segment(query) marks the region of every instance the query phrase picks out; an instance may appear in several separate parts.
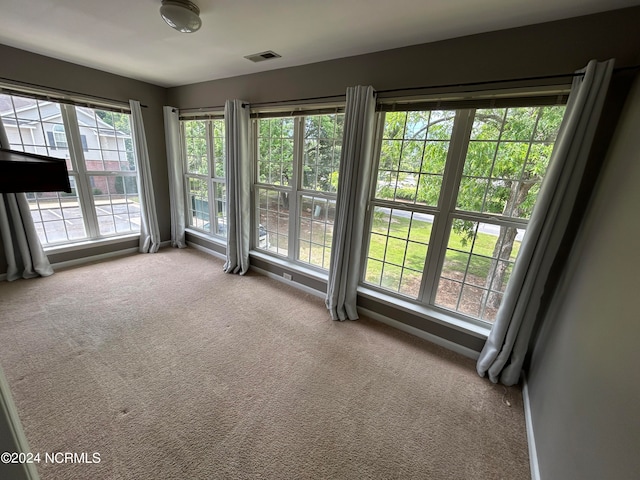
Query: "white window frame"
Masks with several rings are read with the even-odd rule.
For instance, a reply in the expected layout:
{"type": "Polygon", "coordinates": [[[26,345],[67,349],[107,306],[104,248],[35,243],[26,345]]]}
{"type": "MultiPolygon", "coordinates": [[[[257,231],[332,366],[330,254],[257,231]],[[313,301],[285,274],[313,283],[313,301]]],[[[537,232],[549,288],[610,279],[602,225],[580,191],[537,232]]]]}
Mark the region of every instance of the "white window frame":
{"type": "Polygon", "coordinates": [[[252,248],[271,256],[275,258],[284,259],[295,267],[326,275],[329,267],[331,245],[324,245],[323,263],[326,268],[299,258],[301,241],[300,237],[301,209],[304,197],[312,197],[336,203],[337,192],[328,192],[303,188],[303,172],[305,132],[305,118],[320,115],[344,115],[342,106],[337,106],[326,109],[309,111],[291,115],[286,114],[265,116],[258,115],[252,119],[253,159],[253,209],[252,248]],[[259,121],[270,118],[292,118],[294,124],[292,178],[288,186],[265,183],[259,181],[259,121]],[[260,191],[268,191],[276,194],[287,193],[289,204],[288,208],[287,255],[279,254],[269,249],[272,240],[268,233],[260,223],[260,191]]]}
{"type": "MultiPolygon", "coordinates": [[[[385,112],[377,112],[376,127],[371,185],[365,229],[365,238],[363,246],[360,287],[365,291],[378,292],[393,303],[395,299],[401,305],[413,304],[418,308],[432,310],[438,318],[454,318],[476,326],[485,327],[490,323],[485,320],[440,306],[435,304],[440,278],[454,218],[526,230],[529,220],[493,214],[464,211],[457,208],[456,204],[476,109],[484,108],[456,108],[454,103],[451,107],[438,106],[418,108],[414,110],[455,110],[454,126],[449,146],[441,188],[437,206],[430,206],[418,203],[401,202],[376,198],[376,188],[381,155],[381,147],[385,123],[385,112]],[[419,294],[414,298],[365,281],[366,271],[375,207],[395,209],[421,214],[434,215],[433,224],[428,244],[429,246],[425,262],[419,294]]],[[[543,106],[530,101],[522,100],[521,106],[543,106]]]]}
{"type": "MultiPolygon", "coordinates": [[[[84,236],[70,239],[66,224],[64,222],[66,240],[49,241],[45,228],[43,247],[47,250],[53,249],[58,250],[63,247],[134,236],[139,236],[139,230],[108,234],[101,234],[93,194],[93,188],[90,181],[90,176],[110,176],[135,177],[139,186],[137,159],[133,150],[134,161],[136,166],[135,170],[112,172],[99,170],[95,171],[87,170],[77,114],[75,105],[47,99],[46,102],[58,105],[60,111],[62,124],[54,124],[51,131],[55,145],[48,145],[45,139],[44,145],[35,145],[25,144],[21,134],[21,144],[25,151],[46,149],[47,154],[56,149],[67,150],[70,167],[68,173],[71,185],[77,198],[84,230],[84,236]],[[65,145],[63,148],[61,139],[56,138],[56,134],[65,136],[65,145]]],[[[39,117],[38,122],[45,138],[49,122],[39,117]]],[[[91,106],[91,110],[110,110],[106,106],[91,106]]],[[[18,93],[10,93],[9,96],[16,97],[31,98],[27,96],[22,96],[18,93]]],[[[35,201],[40,216],[40,201],[36,196],[35,201]]],[[[122,111],[122,107],[116,107],[115,112],[131,115],[122,111]]],[[[60,202],[61,196],[58,192],[55,197],[50,197],[60,202]]],[[[66,222],[63,211],[62,221],[66,222]]],[[[36,104],[35,108],[40,109],[40,105],[36,104]]],[[[37,102],[45,102],[43,99],[37,102]]]]}
{"type": "MultiPolygon", "coordinates": [[[[226,238],[227,213],[226,200],[226,194],[218,198],[217,191],[219,186],[226,188],[226,176],[220,177],[215,173],[215,145],[214,122],[222,122],[222,127],[226,128],[222,112],[202,118],[194,117],[193,118],[185,117],[180,119],[180,127],[182,142],[183,172],[185,199],[185,213],[187,221],[187,228],[200,232],[221,240],[226,238]],[[205,123],[206,156],[208,175],[189,172],[188,162],[185,121],[199,121],[205,123]],[[209,222],[204,221],[203,226],[209,223],[209,229],[203,228],[192,222],[190,192],[189,183],[190,179],[197,179],[207,184],[207,197],[209,222]],[[218,218],[222,218],[222,223],[218,222],[218,218]]],[[[225,140],[223,132],[222,140],[225,140]]],[[[224,162],[224,155],[222,161],[224,162]]]]}

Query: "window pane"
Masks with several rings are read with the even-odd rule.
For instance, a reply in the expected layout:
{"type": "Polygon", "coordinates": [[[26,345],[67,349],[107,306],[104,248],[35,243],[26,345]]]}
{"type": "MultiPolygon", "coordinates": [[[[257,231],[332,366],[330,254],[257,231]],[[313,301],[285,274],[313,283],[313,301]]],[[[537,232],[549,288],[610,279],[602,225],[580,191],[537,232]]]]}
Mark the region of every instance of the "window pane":
{"type": "Polygon", "coordinates": [[[199,178],[187,177],[188,183],[188,207],[190,213],[188,217],[189,226],[210,232],[211,228],[210,225],[209,202],[209,194],[207,182],[199,178]]]}
{"type": "Polygon", "coordinates": [[[93,188],[93,196],[98,223],[100,235],[110,235],[140,232],[140,204],[137,186],[137,180],[135,176],[119,176],[105,175],[103,176],[91,176],[90,181],[93,188]]]}
{"type": "Polygon", "coordinates": [[[216,229],[215,234],[225,237],[227,236],[227,220],[226,197],[226,186],[224,183],[214,182],[215,204],[215,213],[217,220],[216,229]]]}
{"type": "Polygon", "coordinates": [[[71,163],[67,140],[59,104],[53,102],[43,101],[8,95],[0,94],[0,113],[11,148],[16,150],[67,159],[67,166],[71,171],[71,163]]]}
{"type": "Polygon", "coordinates": [[[74,240],[81,240],[87,237],[84,225],[82,210],[74,187],[76,181],[74,177],[70,177],[70,183],[72,187],[72,193],[39,192],[26,194],[37,233],[42,244],[47,245],[74,240]]]}
{"type": "Polygon", "coordinates": [[[335,212],[336,201],[332,199],[328,199],[309,196],[300,196],[299,233],[299,240],[298,259],[303,262],[325,269],[329,268],[335,212]]]}
{"type": "Polygon", "coordinates": [[[304,142],[302,184],[303,189],[327,192],[337,192],[339,164],[342,140],[342,128],[344,121],[344,114],[332,114],[330,115],[319,115],[305,117],[304,128],[304,142]]]}
{"type": "Polygon", "coordinates": [[[430,215],[398,209],[392,209],[381,207],[375,207],[373,214],[367,260],[364,275],[365,282],[415,298],[418,297],[428,249],[428,244],[434,217],[430,215]]]}
{"type": "Polygon", "coordinates": [[[274,185],[288,186],[293,182],[294,118],[274,118],[272,119],[262,119],[258,121],[258,174],[259,182],[274,185]]]}
{"type": "Polygon", "coordinates": [[[492,213],[509,217],[529,219],[545,173],[562,118],[564,107],[518,107],[498,109],[480,109],[476,112],[456,205],[458,209],[470,212],[492,213]]]}
{"type": "Polygon", "coordinates": [[[515,228],[486,223],[466,221],[455,219],[451,229],[435,303],[436,305],[478,318],[490,321],[494,319],[524,236],[524,230],[515,228]]]}
{"type": "Polygon", "coordinates": [[[258,213],[259,223],[256,241],[256,247],[283,256],[288,256],[288,250],[289,215],[288,206],[288,193],[261,188],[257,189],[258,201],[258,213]]]}
{"type": "Polygon", "coordinates": [[[438,204],[443,177],[455,115],[454,111],[426,111],[422,112],[390,112],[385,115],[385,123],[383,137],[381,144],[380,158],[376,188],[376,197],[380,199],[423,204],[433,206],[438,204]]]}
{"type": "Polygon", "coordinates": [[[78,119],[84,159],[87,170],[92,172],[99,171],[136,171],[136,165],[131,134],[130,115],[82,107],[75,107],[78,119]]]}
{"type": "Polygon", "coordinates": [[[213,169],[213,176],[217,178],[225,178],[225,131],[224,120],[211,120],[212,130],[212,139],[213,143],[212,147],[213,169]]]}

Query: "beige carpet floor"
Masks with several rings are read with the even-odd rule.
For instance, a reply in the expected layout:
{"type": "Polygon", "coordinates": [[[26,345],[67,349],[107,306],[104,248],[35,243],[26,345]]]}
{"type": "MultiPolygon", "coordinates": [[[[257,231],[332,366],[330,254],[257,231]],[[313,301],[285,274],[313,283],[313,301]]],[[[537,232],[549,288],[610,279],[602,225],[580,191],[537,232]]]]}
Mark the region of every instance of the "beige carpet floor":
{"type": "Polygon", "coordinates": [[[520,389],[499,387],[476,375],[473,361],[377,322],[363,318],[356,322],[331,322],[322,300],[252,272],[244,277],[223,274],[221,261],[194,250],[165,249],[154,255],[136,255],[60,271],[51,277],[0,284],[0,358],[33,452],[83,452],[100,454],[100,464],[39,464],[41,479],[530,479],[522,398],[520,389]]]}

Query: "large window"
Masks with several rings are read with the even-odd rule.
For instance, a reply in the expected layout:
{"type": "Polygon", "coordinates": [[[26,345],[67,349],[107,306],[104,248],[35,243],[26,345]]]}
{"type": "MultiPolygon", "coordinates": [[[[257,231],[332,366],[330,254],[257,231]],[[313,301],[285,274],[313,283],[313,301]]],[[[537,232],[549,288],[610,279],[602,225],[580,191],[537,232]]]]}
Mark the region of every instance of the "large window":
{"type": "Polygon", "coordinates": [[[52,245],[140,232],[140,208],[138,190],[136,161],[132,144],[129,114],[89,108],[2,94],[0,98],[0,113],[12,149],[66,159],[72,192],[49,192],[27,193],[36,230],[43,245],[52,245]]]}
{"type": "Polygon", "coordinates": [[[564,112],[564,106],[535,106],[460,110],[423,110],[380,113],[377,148],[377,176],[370,206],[369,231],[363,282],[368,286],[460,315],[490,322],[495,318],[544,176],[564,112]]]}
{"type": "Polygon", "coordinates": [[[207,120],[185,120],[181,121],[184,143],[185,167],[185,188],[188,214],[187,219],[188,226],[215,235],[226,237],[227,216],[226,201],[224,127],[224,119],[211,119],[207,120]]]}
{"type": "Polygon", "coordinates": [[[256,135],[256,174],[255,195],[257,220],[255,246],[268,252],[324,270],[329,268],[335,211],[336,196],[344,117],[341,113],[256,119],[254,124],[256,135]]]}

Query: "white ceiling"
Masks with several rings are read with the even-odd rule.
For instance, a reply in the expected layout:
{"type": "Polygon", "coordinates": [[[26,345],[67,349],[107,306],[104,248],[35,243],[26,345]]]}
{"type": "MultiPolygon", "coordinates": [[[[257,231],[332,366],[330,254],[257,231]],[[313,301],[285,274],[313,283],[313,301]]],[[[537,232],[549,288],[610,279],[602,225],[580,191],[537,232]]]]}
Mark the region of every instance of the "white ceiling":
{"type": "Polygon", "coordinates": [[[201,9],[202,29],[192,34],[182,34],[168,27],[159,15],[160,0],[0,0],[0,43],[79,64],[164,86],[175,86],[327,60],[433,41],[639,5],[640,0],[193,0],[201,9]],[[280,54],[283,58],[255,64],[242,57],[270,49],[280,54]]]}

